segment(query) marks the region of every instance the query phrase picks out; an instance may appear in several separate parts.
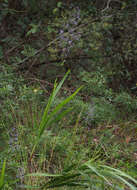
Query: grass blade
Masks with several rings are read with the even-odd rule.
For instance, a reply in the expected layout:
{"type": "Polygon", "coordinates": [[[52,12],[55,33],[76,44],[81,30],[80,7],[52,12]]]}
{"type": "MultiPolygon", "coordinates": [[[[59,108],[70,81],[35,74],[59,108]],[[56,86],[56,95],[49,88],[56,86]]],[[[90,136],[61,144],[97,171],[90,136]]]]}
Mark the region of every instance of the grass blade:
{"type": "Polygon", "coordinates": [[[4,179],[6,166],[6,160],[4,160],[1,172],[0,181],[0,190],[2,190],[4,183],[4,179]]]}
{"type": "Polygon", "coordinates": [[[55,107],[53,111],[47,116],[47,113],[46,114],[47,117],[45,118],[45,116],[42,120],[42,124],[41,122],[40,127],[39,137],[40,139],[40,137],[43,133],[45,129],[48,125],[48,121],[53,118],[53,116],[59,112],[69,101],[70,103],[70,100],[74,98],[79,91],[80,91],[82,87],[81,87],[77,89],[74,93],[64,100],[59,104],[55,107]],[[45,119],[45,121],[43,120],[45,119]]]}
{"type": "Polygon", "coordinates": [[[97,168],[88,163],[85,163],[86,166],[90,169],[92,169],[90,170],[94,172],[94,173],[105,181],[111,186],[112,186],[112,185],[105,176],[100,173],[101,171],[102,170],[98,171],[97,168]]]}
{"type": "Polygon", "coordinates": [[[33,154],[37,145],[38,145],[40,137],[41,137],[45,129],[51,124],[57,121],[62,120],[60,119],[72,109],[70,108],[60,114],[58,113],[63,107],[65,105],[79,92],[82,87],[81,87],[74,92],[74,93],[64,100],[59,104],[55,107],[51,113],[49,113],[52,105],[56,96],[63,84],[66,78],[70,72],[69,70],[65,75],[64,77],[59,84],[58,86],[56,81],[55,80],[53,91],[49,98],[48,102],[43,114],[40,124],[39,128],[38,135],[36,138],[36,140],[32,149],[32,151],[30,157],[30,161],[31,159],[33,154]],[[56,119],[52,118],[57,114],[56,119]]]}
{"type": "Polygon", "coordinates": [[[137,190],[135,186],[134,186],[122,177],[112,172],[110,172],[112,175],[120,181],[124,183],[125,184],[130,187],[131,190],[137,190]]]}
{"type": "Polygon", "coordinates": [[[51,118],[58,112],[69,102],[71,101],[69,100],[71,100],[75,97],[73,96],[77,96],[75,95],[80,91],[82,87],[81,87],[77,89],[74,93],[64,100],[59,104],[55,107],[55,108],[51,113],[49,116],[51,118]]]}
{"type": "Polygon", "coordinates": [[[120,176],[126,177],[126,178],[130,180],[136,184],[137,184],[137,180],[136,180],[127,174],[123,172],[120,170],[113,168],[110,167],[105,165],[100,165],[104,168],[106,168],[110,170],[110,171],[114,171],[116,173],[120,176]]]}
{"type": "Polygon", "coordinates": [[[63,175],[61,174],[56,174],[42,173],[30,173],[32,174],[27,174],[27,176],[32,176],[35,177],[33,176],[40,177],[61,177],[63,175]]]}
{"type": "Polygon", "coordinates": [[[60,82],[56,89],[54,93],[53,99],[54,101],[54,99],[61,88],[68,75],[70,72],[70,70],[68,70],[68,71],[60,82]]]}
{"type": "Polygon", "coordinates": [[[51,119],[52,115],[48,115],[50,109],[52,105],[52,103],[53,103],[56,96],[63,84],[65,80],[70,72],[69,70],[65,75],[64,77],[59,84],[58,86],[55,80],[54,87],[53,91],[50,97],[47,105],[44,112],[40,125],[39,130],[39,137],[37,138],[41,138],[40,137],[43,133],[49,120],[51,119]]]}

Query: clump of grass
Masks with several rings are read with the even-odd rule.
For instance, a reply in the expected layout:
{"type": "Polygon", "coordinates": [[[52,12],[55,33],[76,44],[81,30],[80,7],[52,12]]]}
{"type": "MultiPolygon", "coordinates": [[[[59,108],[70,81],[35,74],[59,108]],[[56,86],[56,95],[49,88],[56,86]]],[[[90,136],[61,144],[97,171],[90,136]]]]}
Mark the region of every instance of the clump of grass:
{"type": "MultiPolygon", "coordinates": [[[[115,189],[119,190],[123,190],[127,188],[132,190],[136,190],[136,188],[133,184],[137,185],[137,180],[136,180],[130,176],[119,170],[99,163],[93,159],[88,161],[83,164],[79,165],[71,165],[60,174],[37,173],[30,174],[27,176],[50,178],[48,181],[44,183],[40,186],[38,188],[43,190],[46,189],[61,187],[67,186],[68,187],[82,187],[86,189],[96,189],[100,190],[111,189],[111,190],[115,189]]],[[[34,188],[36,187],[26,186],[25,187],[34,188]]]]}
{"type": "Polygon", "coordinates": [[[70,71],[68,71],[62,80],[59,84],[58,86],[56,82],[55,81],[53,91],[50,96],[46,107],[43,114],[38,130],[38,134],[32,150],[31,156],[31,158],[33,154],[38,143],[39,143],[40,139],[43,134],[45,130],[46,129],[54,123],[55,123],[61,120],[66,114],[72,110],[72,107],[69,108],[63,111],[60,110],[63,108],[64,108],[64,106],[74,98],[76,94],[80,91],[81,87],[79,88],[71,95],[64,100],[62,100],[51,112],[51,108],[54,101],[58,93],[64,82],[70,71]]]}

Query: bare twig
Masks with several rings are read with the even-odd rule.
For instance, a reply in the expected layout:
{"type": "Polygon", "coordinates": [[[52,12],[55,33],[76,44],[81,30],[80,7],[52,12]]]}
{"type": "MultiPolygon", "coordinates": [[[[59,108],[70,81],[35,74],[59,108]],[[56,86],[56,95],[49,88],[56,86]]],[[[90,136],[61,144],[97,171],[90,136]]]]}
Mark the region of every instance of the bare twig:
{"type": "Polygon", "coordinates": [[[117,2],[121,4],[122,2],[119,0],[108,0],[107,3],[106,7],[100,12],[103,12],[110,8],[110,3],[113,2],[117,2]]]}
{"type": "Polygon", "coordinates": [[[110,4],[112,0],[108,0],[107,3],[106,7],[101,11],[103,12],[110,8],[110,4]]]}

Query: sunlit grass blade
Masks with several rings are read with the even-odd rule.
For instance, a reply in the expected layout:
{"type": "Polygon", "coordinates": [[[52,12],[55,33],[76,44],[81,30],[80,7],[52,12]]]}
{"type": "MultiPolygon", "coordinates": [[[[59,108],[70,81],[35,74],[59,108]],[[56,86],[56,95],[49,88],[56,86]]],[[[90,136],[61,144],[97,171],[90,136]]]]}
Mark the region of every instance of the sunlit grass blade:
{"type": "Polygon", "coordinates": [[[56,88],[55,93],[54,91],[53,101],[54,99],[61,88],[63,84],[70,72],[70,70],[68,70],[68,71],[60,82],[56,88]]]}
{"type": "Polygon", "coordinates": [[[105,181],[111,186],[112,185],[106,177],[101,174],[101,170],[97,169],[97,167],[95,167],[89,163],[85,163],[85,164],[90,170],[91,168],[91,172],[92,170],[97,176],[101,178],[105,181]]]}
{"type": "MultiPolygon", "coordinates": [[[[41,128],[39,136],[40,137],[43,133],[46,127],[48,127],[51,123],[51,119],[53,124],[53,122],[55,122],[57,121],[53,121],[55,120],[53,118],[56,114],[57,116],[56,119],[57,120],[59,121],[65,114],[65,111],[63,114],[62,112],[62,117],[61,116],[60,118],[61,114],[57,115],[59,112],[65,105],[73,99],[75,95],[79,92],[82,87],[80,87],[80,88],[76,90],[73,94],[64,100],[54,108],[52,112],[48,115],[46,120],[43,126],[41,124],[41,128]]],[[[66,114],[67,113],[71,110],[71,107],[69,111],[69,108],[67,112],[66,110],[66,114]]]]}
{"type": "Polygon", "coordinates": [[[83,87],[81,87],[77,89],[74,93],[64,100],[54,108],[52,112],[48,115],[46,113],[46,117],[44,117],[43,116],[42,121],[40,125],[39,137],[40,139],[40,137],[43,133],[45,129],[49,124],[51,122],[49,122],[53,117],[55,115],[69,102],[72,100],[81,89],[83,87]]]}
{"type": "Polygon", "coordinates": [[[4,179],[6,166],[6,160],[4,160],[1,172],[0,181],[0,190],[2,190],[4,183],[4,179]]]}
{"type": "Polygon", "coordinates": [[[22,189],[36,189],[37,190],[42,188],[40,186],[36,186],[26,185],[20,185],[19,188],[22,189]]]}
{"type": "Polygon", "coordinates": [[[111,172],[109,173],[113,175],[112,176],[116,178],[118,180],[122,182],[124,183],[122,184],[126,184],[129,188],[130,187],[131,190],[137,190],[137,188],[130,183],[122,177],[116,174],[116,173],[111,172]]]}
{"type": "MultiPolygon", "coordinates": [[[[118,189],[122,189],[120,187],[120,183],[121,184],[128,186],[131,190],[136,190],[136,187],[131,183],[129,182],[137,183],[137,181],[133,178],[120,170],[113,168],[110,167],[105,165],[100,165],[94,162],[93,164],[89,161],[82,165],[82,166],[80,170],[81,171],[81,175],[85,176],[85,174],[92,175],[90,176],[96,175],[97,179],[102,178],[105,183],[106,181],[106,184],[112,187],[115,185],[118,185],[119,187],[118,189]],[[84,166],[87,166],[87,168],[84,168],[84,166]],[[118,184],[119,182],[119,186],[118,184]]],[[[92,178],[90,178],[90,180],[92,184],[92,178]]]]}
{"type": "Polygon", "coordinates": [[[128,186],[133,190],[136,190],[136,186],[135,188],[134,185],[133,185],[126,180],[127,179],[134,183],[135,184],[137,184],[137,180],[136,180],[132,177],[125,173],[120,170],[104,165],[101,165],[101,167],[106,168],[108,171],[110,175],[113,175],[111,176],[122,182],[128,186]]]}
{"type": "Polygon", "coordinates": [[[55,108],[51,113],[49,116],[51,118],[52,117],[63,108],[66,104],[72,100],[81,89],[83,87],[81,87],[77,89],[73,94],[68,97],[55,107],[55,108]]]}
{"type": "Polygon", "coordinates": [[[53,91],[48,101],[48,103],[44,111],[44,113],[42,117],[42,119],[40,123],[39,130],[39,137],[41,136],[43,132],[46,127],[46,125],[49,120],[50,118],[51,120],[51,113],[49,116],[48,114],[51,107],[57,94],[62,86],[65,80],[70,72],[69,70],[65,75],[64,77],[59,84],[58,86],[55,80],[54,87],[53,91]]]}
{"type": "Polygon", "coordinates": [[[136,180],[132,177],[125,173],[120,170],[113,168],[110,167],[105,165],[101,165],[101,167],[109,169],[110,171],[114,171],[116,173],[120,176],[126,177],[128,179],[132,181],[136,184],[137,184],[137,180],[136,180]]]}
{"type": "Polygon", "coordinates": [[[27,174],[27,176],[40,177],[61,177],[63,175],[61,174],[56,174],[42,173],[30,173],[32,174],[27,174]]]}
{"type": "Polygon", "coordinates": [[[43,126],[45,126],[48,119],[48,114],[50,109],[53,102],[53,98],[56,87],[57,84],[55,82],[53,91],[49,98],[47,105],[45,109],[40,123],[39,130],[39,134],[41,134],[41,129],[42,131],[43,126]]]}
{"type": "Polygon", "coordinates": [[[52,106],[55,98],[57,94],[62,86],[66,78],[70,72],[69,70],[65,75],[64,77],[58,85],[57,86],[57,82],[55,80],[53,91],[49,98],[48,102],[43,114],[38,131],[38,134],[36,140],[32,149],[31,155],[30,158],[31,159],[36,147],[37,146],[42,135],[47,127],[53,123],[54,123],[62,119],[65,115],[66,114],[70,111],[71,111],[71,108],[68,109],[64,111],[61,112],[63,113],[59,113],[64,106],[73,99],[78,92],[79,92],[82,87],[78,88],[75,92],[64,100],[59,104],[52,110],[51,109],[52,106]]]}

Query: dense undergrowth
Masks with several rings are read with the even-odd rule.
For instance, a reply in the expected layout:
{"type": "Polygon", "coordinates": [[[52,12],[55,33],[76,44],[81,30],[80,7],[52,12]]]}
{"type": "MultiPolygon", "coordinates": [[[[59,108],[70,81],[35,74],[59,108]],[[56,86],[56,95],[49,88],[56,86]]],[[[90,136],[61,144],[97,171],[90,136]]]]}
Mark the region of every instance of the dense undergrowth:
{"type": "Polygon", "coordinates": [[[0,39],[0,161],[0,189],[8,190],[23,189],[46,189],[53,188],[66,190],[69,189],[90,189],[103,190],[108,189],[112,190],[119,189],[125,190],[137,188],[137,116],[137,100],[136,96],[137,88],[137,69],[136,16],[137,4],[136,0],[128,1],[105,1],[100,5],[98,0],[90,2],[88,1],[69,2],[43,1],[28,0],[14,2],[9,0],[0,2],[0,24],[1,28],[0,39]]]}

